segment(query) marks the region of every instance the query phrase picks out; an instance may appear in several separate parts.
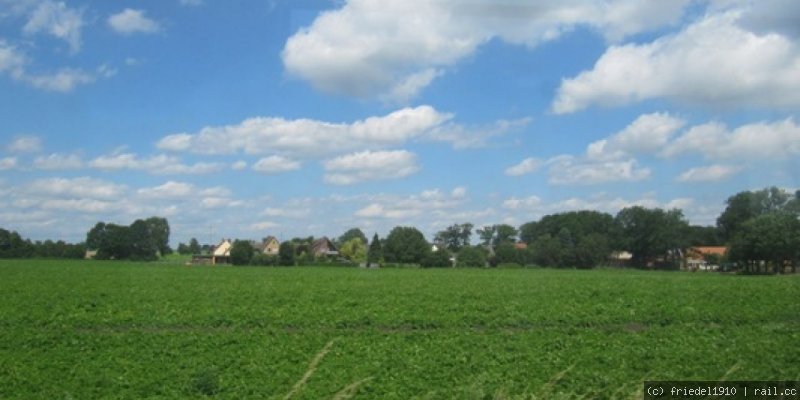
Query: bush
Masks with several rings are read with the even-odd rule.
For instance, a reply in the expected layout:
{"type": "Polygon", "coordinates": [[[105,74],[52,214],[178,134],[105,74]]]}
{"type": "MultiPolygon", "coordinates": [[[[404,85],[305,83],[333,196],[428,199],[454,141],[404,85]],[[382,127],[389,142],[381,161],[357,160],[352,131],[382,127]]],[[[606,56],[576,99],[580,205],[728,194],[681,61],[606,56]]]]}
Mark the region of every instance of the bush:
{"type": "Polygon", "coordinates": [[[431,252],[424,257],[420,265],[424,268],[445,267],[451,267],[452,263],[450,260],[450,253],[444,250],[438,250],[440,251],[431,252]]]}
{"type": "Polygon", "coordinates": [[[238,266],[241,265],[249,265],[253,257],[254,251],[252,244],[248,241],[240,240],[236,240],[232,245],[230,252],[231,263],[238,266]]]}
{"type": "Polygon", "coordinates": [[[458,254],[457,261],[457,266],[462,267],[486,267],[486,251],[479,247],[467,246],[462,249],[458,254]]]}
{"type": "Polygon", "coordinates": [[[278,257],[273,255],[269,255],[261,253],[257,253],[251,258],[250,264],[254,266],[278,266],[278,257]]]}
{"type": "Polygon", "coordinates": [[[285,241],[280,244],[279,251],[279,265],[284,266],[295,266],[295,259],[294,246],[291,242],[285,241]]]}

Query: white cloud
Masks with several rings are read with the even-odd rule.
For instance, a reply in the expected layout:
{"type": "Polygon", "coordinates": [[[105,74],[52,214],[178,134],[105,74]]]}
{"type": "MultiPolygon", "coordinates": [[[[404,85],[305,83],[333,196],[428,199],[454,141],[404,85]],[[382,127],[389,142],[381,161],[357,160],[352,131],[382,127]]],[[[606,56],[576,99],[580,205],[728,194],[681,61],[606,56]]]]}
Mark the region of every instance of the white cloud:
{"type": "Polygon", "coordinates": [[[99,79],[97,78],[107,78],[113,75],[113,71],[106,66],[100,66],[96,72],[88,72],[81,69],[69,68],[61,68],[54,72],[34,73],[29,73],[26,67],[29,60],[15,47],[0,38],[0,73],[8,73],[13,80],[25,83],[39,89],[48,91],[65,92],[69,92],[81,85],[91,84],[99,79]]]}
{"type": "Polygon", "coordinates": [[[262,158],[253,165],[252,169],[258,172],[272,174],[286,172],[296,170],[301,168],[301,163],[297,161],[282,156],[275,155],[263,158],[262,158]]]}
{"type": "Polygon", "coordinates": [[[669,209],[676,208],[686,208],[694,205],[694,200],[690,198],[676,198],[665,201],[660,201],[652,194],[646,194],[634,199],[626,199],[622,197],[613,197],[606,193],[598,193],[585,198],[579,197],[570,197],[562,200],[546,201],[534,195],[521,199],[514,196],[503,201],[504,208],[517,213],[523,213],[529,219],[532,214],[536,218],[557,213],[573,211],[594,210],[611,214],[615,214],[624,208],[635,206],[669,209]]]}
{"type": "Polygon", "coordinates": [[[9,170],[17,167],[17,159],[14,157],[6,157],[4,158],[0,158],[0,171],[5,170],[9,170]]]}
{"type": "MultiPolygon", "coordinates": [[[[456,187],[448,194],[438,189],[426,190],[421,193],[407,196],[387,195],[380,195],[370,196],[360,200],[366,200],[370,203],[357,210],[354,215],[361,218],[402,219],[408,220],[413,217],[424,216],[428,218],[455,218],[453,213],[466,199],[466,192],[462,193],[460,187],[456,187]]],[[[345,200],[349,202],[353,200],[349,199],[345,200]]],[[[429,220],[420,222],[431,222],[429,220]]]]}
{"type": "Polygon", "coordinates": [[[157,143],[157,147],[162,150],[191,152],[201,154],[231,154],[239,152],[260,155],[272,154],[279,152],[292,157],[302,157],[327,155],[348,151],[396,145],[426,135],[452,118],[451,114],[440,113],[430,106],[421,106],[413,108],[405,108],[380,117],[372,117],[350,123],[336,123],[305,119],[288,120],[281,118],[273,118],[259,117],[247,119],[239,124],[217,127],[205,127],[195,134],[181,133],[166,136],[157,143]]]}
{"type": "Polygon", "coordinates": [[[273,229],[281,226],[280,224],[270,221],[262,221],[260,222],[254,223],[250,225],[250,230],[255,231],[261,231],[273,229]]]}
{"type": "Polygon", "coordinates": [[[26,61],[25,57],[13,46],[4,40],[0,38],[0,73],[4,73],[7,72],[17,79],[23,75],[24,68],[23,68],[26,61]]]}
{"type": "Polygon", "coordinates": [[[107,201],[85,198],[78,199],[51,199],[42,201],[40,207],[45,210],[50,210],[87,213],[94,214],[103,213],[107,213],[123,211],[125,207],[122,203],[115,201],[107,201]]]}
{"type": "Polygon", "coordinates": [[[234,200],[228,197],[207,197],[202,199],[200,203],[201,207],[207,209],[211,209],[228,208],[242,206],[243,202],[238,200],[234,200]]]}
{"type": "Polygon", "coordinates": [[[490,138],[501,136],[513,131],[517,131],[527,126],[531,123],[532,119],[528,117],[512,120],[499,120],[486,126],[473,126],[467,127],[453,123],[443,124],[433,129],[428,136],[431,140],[451,143],[455,149],[465,149],[485,147],[490,138]]]}
{"type": "Polygon", "coordinates": [[[337,185],[348,185],[366,181],[396,179],[406,177],[418,171],[419,167],[414,154],[404,150],[395,151],[366,151],[338,157],[324,162],[324,167],[326,171],[324,178],[325,182],[337,185]]]}
{"type": "Polygon", "coordinates": [[[460,199],[466,197],[467,193],[467,189],[464,187],[455,187],[451,192],[451,197],[458,199],[460,199]]]}
{"type": "Polygon", "coordinates": [[[179,0],[179,3],[184,6],[198,6],[203,4],[203,0],[179,0]]]}
{"type": "Polygon", "coordinates": [[[526,198],[521,199],[516,197],[512,197],[503,201],[503,207],[507,209],[515,210],[522,209],[526,209],[530,210],[542,206],[542,199],[537,196],[533,195],[526,198]]]}
{"type": "Polygon", "coordinates": [[[108,25],[116,32],[125,35],[130,35],[138,33],[154,33],[160,30],[159,24],[155,21],[145,16],[145,11],[127,8],[126,9],[116,14],[110,16],[107,21],[108,25]]]}
{"type": "Polygon", "coordinates": [[[231,169],[239,171],[246,169],[248,165],[249,164],[245,161],[239,160],[241,161],[237,161],[232,164],[231,165],[231,169]]]}
{"type": "Polygon", "coordinates": [[[800,106],[800,50],[789,38],[773,32],[756,33],[745,30],[737,24],[742,15],[742,11],[730,11],[725,13],[709,15],[676,34],[662,37],[648,44],[631,44],[610,47],[596,63],[593,69],[563,81],[552,109],[557,113],[571,113],[596,104],[620,105],[656,98],[667,98],[696,105],[719,107],[795,108],[800,106]]]}
{"type": "Polygon", "coordinates": [[[742,168],[728,165],[713,165],[709,166],[692,168],[682,173],[677,179],[679,182],[715,182],[725,180],[739,172],[742,168]]]}
{"type": "Polygon", "coordinates": [[[82,13],[81,11],[67,7],[64,2],[44,1],[39,4],[32,12],[29,19],[23,28],[23,33],[30,34],[45,33],[65,41],[69,44],[71,52],[75,53],[79,51],[81,47],[81,30],[84,24],[82,13]]]}
{"type": "Polygon", "coordinates": [[[536,171],[542,164],[542,160],[532,157],[530,157],[523,160],[519,163],[506,169],[504,174],[511,176],[519,176],[528,174],[536,171]]]}
{"type": "Polygon", "coordinates": [[[79,156],[73,154],[71,155],[58,154],[54,153],[47,156],[41,156],[34,159],[34,167],[43,170],[60,170],[79,169],[83,167],[83,162],[79,156]]]}
{"type": "Polygon", "coordinates": [[[84,198],[97,199],[120,199],[127,191],[126,185],[121,185],[90,177],[79,177],[77,178],[51,178],[35,180],[25,187],[25,192],[30,194],[51,196],[84,198]]]}
{"type": "Polygon", "coordinates": [[[549,170],[549,183],[559,185],[590,185],[614,182],[634,182],[648,179],[651,175],[651,169],[639,167],[637,161],[633,159],[624,160],[594,161],[578,159],[568,155],[563,155],[548,160],[549,170]]]}
{"type": "Polygon", "coordinates": [[[592,160],[611,160],[623,158],[631,155],[645,153],[653,153],[663,148],[673,136],[686,123],[681,119],[673,117],[666,113],[643,114],[621,131],[605,139],[591,143],[587,148],[587,157],[592,160]]]}
{"type": "Polygon", "coordinates": [[[168,181],[163,184],[155,187],[146,188],[142,188],[137,191],[137,194],[145,198],[156,199],[174,199],[183,198],[206,197],[227,197],[231,195],[230,190],[220,186],[208,188],[201,188],[189,183],[173,181],[168,181]]]}
{"type": "Polygon", "coordinates": [[[499,3],[487,0],[465,2],[452,0],[439,0],[423,2],[350,0],[338,9],[320,14],[309,27],[302,29],[287,40],[281,57],[288,72],[308,81],[316,88],[323,91],[362,97],[376,96],[397,101],[407,101],[427,86],[448,67],[473,54],[479,46],[495,38],[532,47],[542,42],[555,39],[578,25],[589,25],[599,30],[610,40],[617,40],[634,33],[656,28],[678,20],[687,1],[645,2],[630,0],[607,1],[563,0],[539,1],[535,3],[499,3]]]}
{"type": "Polygon", "coordinates": [[[18,137],[11,142],[7,147],[7,151],[14,153],[28,153],[37,152],[41,150],[42,146],[42,142],[39,137],[33,136],[27,135],[29,136],[22,136],[18,137]]]}
{"type": "Polygon", "coordinates": [[[145,159],[140,158],[134,154],[130,153],[120,153],[122,154],[105,155],[96,158],[89,163],[89,167],[105,170],[118,170],[122,169],[141,170],[156,174],[205,174],[218,172],[224,169],[226,165],[219,163],[209,163],[201,162],[189,165],[181,163],[178,158],[161,154],[145,159]]]}
{"type": "Polygon", "coordinates": [[[753,160],[764,161],[788,159],[800,155],[800,127],[790,118],[782,121],[753,123],[741,126],[731,131],[723,124],[714,122],[693,127],[671,143],[663,150],[662,154],[671,157],[692,154],[701,154],[710,159],[719,160],[753,160]]]}
{"type": "Polygon", "coordinates": [[[26,74],[23,79],[36,88],[49,91],[64,92],[69,92],[79,86],[93,83],[97,79],[95,75],[79,69],[63,68],[54,73],[32,75],[26,74]]]}
{"type": "Polygon", "coordinates": [[[282,208],[280,207],[267,207],[260,215],[271,217],[298,218],[304,218],[311,214],[311,210],[307,208],[299,207],[282,208]]]}

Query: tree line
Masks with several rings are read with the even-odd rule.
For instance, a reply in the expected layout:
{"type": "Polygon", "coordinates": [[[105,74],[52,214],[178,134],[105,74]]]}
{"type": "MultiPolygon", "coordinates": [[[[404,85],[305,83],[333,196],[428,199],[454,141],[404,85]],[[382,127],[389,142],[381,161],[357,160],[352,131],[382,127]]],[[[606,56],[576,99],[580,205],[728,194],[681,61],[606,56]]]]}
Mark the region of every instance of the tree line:
{"type": "Polygon", "coordinates": [[[67,243],[61,240],[55,241],[51,240],[39,241],[32,241],[29,239],[23,239],[18,232],[0,228],[0,259],[17,258],[54,258],[77,259],[83,258],[85,254],[85,246],[83,243],[73,244],[67,243]]]}
{"type": "MultiPolygon", "coordinates": [[[[746,273],[782,272],[787,266],[795,270],[800,254],[800,191],[791,193],[774,186],[756,191],[743,191],[729,197],[714,226],[690,226],[680,209],[667,210],[637,206],[624,208],[615,215],[596,211],[575,211],[548,215],[517,227],[501,224],[477,228],[471,223],[453,224],[436,233],[431,243],[416,227],[397,226],[384,238],[374,235],[370,241],[359,228],[351,228],[334,240],[340,257],[318,259],[310,252],[314,237],[296,238],[282,242],[277,256],[259,255],[250,241],[238,240],[233,243],[231,257],[236,265],[308,265],[320,263],[416,264],[425,267],[465,266],[474,267],[509,265],[590,268],[607,263],[612,252],[624,250],[631,253],[630,266],[677,269],[689,246],[728,246],[727,257],[713,261],[731,263],[746,273]],[[472,245],[473,233],[477,235],[478,245],[472,245]]],[[[87,250],[96,251],[95,258],[104,259],[154,260],[172,252],[169,243],[170,227],[166,218],[152,217],[147,219],[138,219],[128,226],[99,222],[89,230],[84,243],[70,244],[60,241],[33,242],[23,238],[16,232],[0,228],[0,258],[82,258],[87,250]]],[[[188,244],[180,243],[177,250],[182,254],[196,254],[213,249],[210,245],[202,245],[194,237],[188,244]]]]}

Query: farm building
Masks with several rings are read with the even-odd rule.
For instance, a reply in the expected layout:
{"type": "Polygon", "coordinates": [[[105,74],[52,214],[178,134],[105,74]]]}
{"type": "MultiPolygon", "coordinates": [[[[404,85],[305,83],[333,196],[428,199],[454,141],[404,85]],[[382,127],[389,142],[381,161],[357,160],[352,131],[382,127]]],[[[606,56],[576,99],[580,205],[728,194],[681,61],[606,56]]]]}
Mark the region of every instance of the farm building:
{"type": "Polygon", "coordinates": [[[230,252],[232,247],[232,243],[230,239],[223,239],[220,244],[215,247],[212,252],[211,263],[212,265],[223,264],[230,264],[231,262],[230,252]]]}
{"type": "Polygon", "coordinates": [[[334,244],[327,237],[323,236],[312,243],[311,248],[311,252],[315,257],[328,256],[337,256],[339,253],[334,244]]]}
{"type": "Polygon", "coordinates": [[[276,237],[272,236],[268,236],[262,240],[262,242],[254,245],[255,250],[263,254],[268,255],[277,255],[279,250],[280,244],[276,237]]]}
{"type": "Polygon", "coordinates": [[[700,270],[715,270],[719,268],[719,265],[707,262],[709,258],[717,258],[718,260],[724,257],[727,253],[727,248],[723,246],[699,246],[695,247],[691,247],[686,251],[685,263],[686,269],[693,271],[700,270]]]}

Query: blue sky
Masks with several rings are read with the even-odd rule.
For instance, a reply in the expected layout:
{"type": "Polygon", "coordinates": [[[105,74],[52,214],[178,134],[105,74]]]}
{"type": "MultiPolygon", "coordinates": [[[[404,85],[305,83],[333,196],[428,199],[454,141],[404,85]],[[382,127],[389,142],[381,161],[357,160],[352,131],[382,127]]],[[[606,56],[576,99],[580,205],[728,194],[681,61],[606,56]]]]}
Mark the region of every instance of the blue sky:
{"type": "Polygon", "coordinates": [[[792,190],[800,186],[800,127],[796,121],[800,103],[800,4],[792,0],[560,1],[258,1],[226,2],[209,0],[107,1],[0,0],[0,225],[35,239],[81,240],[96,221],[124,223],[158,214],[170,220],[173,246],[194,236],[204,243],[224,237],[246,238],[339,235],[352,226],[384,235],[395,225],[415,225],[429,236],[455,222],[519,224],[556,212],[589,209],[612,213],[631,205],[682,209],[692,224],[713,224],[727,197],[739,191],[774,185],[792,190]]]}

